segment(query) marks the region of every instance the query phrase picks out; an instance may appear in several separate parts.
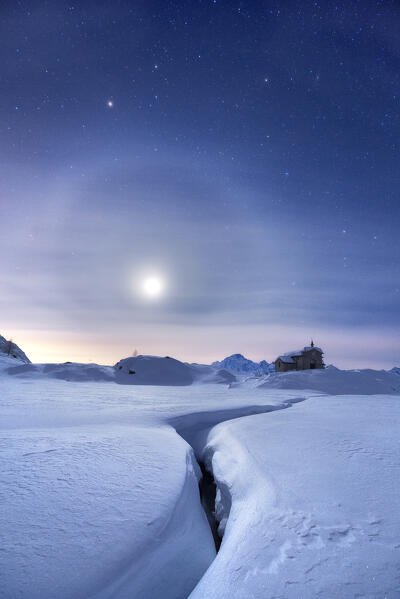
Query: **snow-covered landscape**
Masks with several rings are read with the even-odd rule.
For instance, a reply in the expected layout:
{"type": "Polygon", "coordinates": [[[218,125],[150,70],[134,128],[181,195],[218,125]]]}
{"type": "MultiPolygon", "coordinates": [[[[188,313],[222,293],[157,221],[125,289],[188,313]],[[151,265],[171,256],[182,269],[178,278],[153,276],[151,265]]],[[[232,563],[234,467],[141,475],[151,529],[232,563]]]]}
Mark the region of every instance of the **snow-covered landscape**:
{"type": "Polygon", "coordinates": [[[376,0],[316,1],[143,0],[110,2],[6,1],[0,3],[1,96],[0,109],[0,599],[400,599],[400,201],[399,197],[400,127],[400,2],[376,0]]]}
{"type": "Polygon", "coordinates": [[[5,598],[116,598],[121,599],[304,598],[400,597],[400,374],[396,371],[343,371],[335,368],[283,373],[237,368],[237,358],[210,366],[189,365],[170,358],[138,356],[119,361],[114,367],[78,364],[34,365],[15,344],[12,355],[0,342],[1,459],[0,564],[0,595],[5,598]],[[143,377],[132,386],[135,376],[143,377]]]}

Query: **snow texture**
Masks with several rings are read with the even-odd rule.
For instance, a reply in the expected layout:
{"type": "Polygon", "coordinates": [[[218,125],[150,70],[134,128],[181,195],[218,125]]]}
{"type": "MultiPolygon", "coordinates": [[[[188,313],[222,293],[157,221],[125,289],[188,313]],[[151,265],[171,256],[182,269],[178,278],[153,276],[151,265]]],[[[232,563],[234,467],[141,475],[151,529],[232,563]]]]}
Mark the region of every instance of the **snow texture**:
{"type": "Polygon", "coordinates": [[[215,556],[214,542],[199,499],[197,481],[199,474],[192,450],[157,414],[157,403],[166,404],[167,414],[174,413],[173,404],[186,399],[177,395],[178,389],[162,394],[132,393],[132,387],[112,386],[105,383],[75,384],[54,380],[27,380],[3,376],[0,382],[1,420],[0,487],[1,491],[0,532],[0,597],[25,597],[31,599],[105,597],[186,598],[215,556]]]}
{"type": "Polygon", "coordinates": [[[399,564],[400,560],[400,464],[399,455],[400,397],[389,396],[361,397],[348,396],[334,397],[313,397],[287,410],[254,416],[220,424],[210,432],[204,457],[217,480],[217,512],[226,524],[225,533],[219,554],[191,595],[190,599],[305,598],[316,597],[350,599],[359,597],[395,599],[400,596],[399,564]]]}

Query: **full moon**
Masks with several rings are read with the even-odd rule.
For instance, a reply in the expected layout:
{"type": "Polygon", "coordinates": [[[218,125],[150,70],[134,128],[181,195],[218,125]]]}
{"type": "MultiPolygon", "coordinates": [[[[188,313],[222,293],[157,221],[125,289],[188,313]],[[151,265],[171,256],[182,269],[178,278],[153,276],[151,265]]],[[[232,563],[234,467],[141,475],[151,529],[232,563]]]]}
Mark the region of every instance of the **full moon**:
{"type": "Polygon", "coordinates": [[[160,277],[156,276],[149,276],[143,280],[142,289],[145,295],[150,298],[155,298],[161,295],[164,289],[164,285],[163,281],[160,277]]]}

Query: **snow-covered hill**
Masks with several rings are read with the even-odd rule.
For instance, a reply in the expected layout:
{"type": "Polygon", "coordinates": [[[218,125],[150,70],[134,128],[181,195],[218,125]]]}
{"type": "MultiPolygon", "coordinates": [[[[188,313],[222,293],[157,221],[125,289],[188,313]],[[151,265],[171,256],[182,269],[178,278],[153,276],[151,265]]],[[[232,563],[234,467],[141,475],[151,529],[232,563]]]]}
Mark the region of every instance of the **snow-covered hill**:
{"type": "Polygon", "coordinates": [[[192,364],[184,363],[176,359],[169,357],[164,357],[142,355],[123,359],[114,366],[116,382],[120,384],[147,385],[164,385],[175,386],[190,385],[194,383],[231,383],[236,380],[234,375],[224,369],[217,369],[206,365],[192,364]]]}
{"type": "Polygon", "coordinates": [[[19,346],[12,341],[7,339],[0,335],[0,353],[11,358],[15,361],[16,360],[27,364],[31,363],[29,359],[19,346]]]}
{"type": "Polygon", "coordinates": [[[334,395],[352,394],[361,395],[382,394],[400,394],[400,377],[395,368],[390,371],[366,369],[362,370],[341,370],[333,366],[329,366],[324,369],[294,371],[282,373],[272,373],[258,380],[257,384],[260,388],[291,389],[310,389],[334,395]]]}
{"type": "Polygon", "coordinates": [[[46,364],[25,364],[16,366],[15,363],[8,363],[7,373],[20,378],[43,378],[58,379],[73,382],[86,382],[115,381],[115,373],[112,367],[95,364],[93,363],[89,364],[69,362],[64,363],[46,364]]]}
{"type": "Polygon", "coordinates": [[[114,367],[116,375],[116,382],[121,384],[144,385],[165,385],[176,386],[189,385],[194,382],[194,374],[192,369],[187,365],[173,358],[153,356],[140,355],[138,356],[125,358],[116,363],[114,367]]]}
{"type": "Polygon", "coordinates": [[[259,375],[266,374],[274,370],[274,366],[263,360],[259,362],[254,362],[251,360],[246,358],[241,354],[234,354],[220,361],[213,362],[211,365],[213,368],[224,369],[235,374],[240,374],[259,375]]]}

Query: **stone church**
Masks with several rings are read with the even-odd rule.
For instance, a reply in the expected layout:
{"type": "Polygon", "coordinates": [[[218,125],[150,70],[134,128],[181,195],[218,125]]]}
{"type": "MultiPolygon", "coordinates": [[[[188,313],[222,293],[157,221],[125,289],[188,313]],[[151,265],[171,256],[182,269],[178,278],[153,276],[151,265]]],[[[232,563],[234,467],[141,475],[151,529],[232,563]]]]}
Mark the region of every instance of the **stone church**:
{"type": "Polygon", "coordinates": [[[315,346],[312,340],[311,345],[305,347],[301,350],[297,350],[286,353],[278,357],[275,361],[275,372],[284,372],[294,370],[321,369],[325,367],[323,360],[323,352],[321,348],[315,346]]]}

